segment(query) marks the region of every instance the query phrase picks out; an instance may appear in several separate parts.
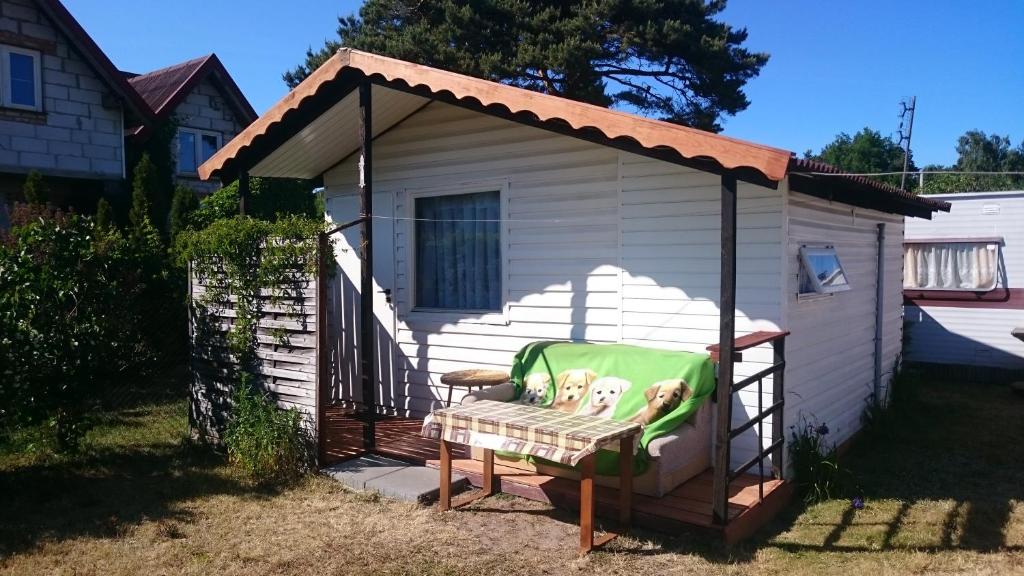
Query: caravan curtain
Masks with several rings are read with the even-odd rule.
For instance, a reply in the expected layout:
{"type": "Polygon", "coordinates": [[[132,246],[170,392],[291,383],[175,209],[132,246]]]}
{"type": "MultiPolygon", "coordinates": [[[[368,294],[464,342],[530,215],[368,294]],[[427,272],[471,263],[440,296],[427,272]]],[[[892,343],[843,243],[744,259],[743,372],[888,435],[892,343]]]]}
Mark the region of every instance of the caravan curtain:
{"type": "Polygon", "coordinates": [[[995,288],[997,279],[998,257],[998,245],[989,243],[910,243],[905,245],[904,287],[914,289],[987,291],[995,288]]]}
{"type": "Polygon", "coordinates": [[[498,191],[415,198],[416,294],[415,308],[492,311],[501,309],[500,196],[498,191]]]}

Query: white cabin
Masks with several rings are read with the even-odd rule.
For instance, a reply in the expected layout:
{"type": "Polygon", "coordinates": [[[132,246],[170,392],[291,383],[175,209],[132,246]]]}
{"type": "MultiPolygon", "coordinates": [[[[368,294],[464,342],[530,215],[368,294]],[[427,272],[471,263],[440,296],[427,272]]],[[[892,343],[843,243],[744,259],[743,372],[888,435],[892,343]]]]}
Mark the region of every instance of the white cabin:
{"type": "MultiPolygon", "coordinates": [[[[333,354],[330,399],[382,406],[400,415],[417,417],[442,406],[449,390],[439,382],[445,372],[476,367],[508,368],[516,351],[534,340],[614,342],[701,352],[719,342],[724,172],[738,177],[735,334],[787,330],[785,378],[785,435],[804,419],[826,423],[839,444],[859,429],[861,414],[877,385],[884,394],[902,347],[902,246],[905,216],[928,217],[945,205],[866,180],[837,175],[831,167],[795,159],[793,153],[345,49],[201,168],[202,175],[230,179],[239,174],[324,179],[328,220],[339,225],[360,218],[359,94],[364,88],[372,97],[372,264],[377,365],[375,398],[364,400],[359,379],[360,227],[347,228],[334,245],[338,266],[327,319],[333,354]],[[435,257],[429,223],[456,221],[430,216],[443,209],[458,210],[474,223],[475,253],[454,260],[435,257]],[[446,303],[443,294],[453,291],[466,301],[446,303]],[[359,78],[369,78],[373,87],[354,89],[359,78]]],[[[745,351],[736,366],[736,381],[772,365],[772,348],[764,346],[745,351]]],[[[759,411],[756,388],[738,392],[732,419],[740,424],[759,411]]],[[[751,459],[759,450],[755,428],[732,443],[733,465],[751,459]]],[[[771,381],[765,382],[762,408],[773,404],[771,381]]]]}
{"type": "Polygon", "coordinates": [[[908,278],[905,286],[907,301],[906,312],[909,334],[908,360],[932,364],[951,364],[1000,369],[1024,369],[1024,343],[1010,334],[1014,328],[1024,328],[1024,191],[965,193],[932,196],[950,203],[952,207],[948,213],[938,214],[934,220],[911,220],[906,224],[907,250],[926,248],[938,256],[956,250],[970,250],[986,256],[993,264],[991,274],[977,279],[968,277],[963,263],[951,259],[936,265],[934,272],[958,279],[955,283],[928,279],[923,272],[920,278],[908,278]]]}

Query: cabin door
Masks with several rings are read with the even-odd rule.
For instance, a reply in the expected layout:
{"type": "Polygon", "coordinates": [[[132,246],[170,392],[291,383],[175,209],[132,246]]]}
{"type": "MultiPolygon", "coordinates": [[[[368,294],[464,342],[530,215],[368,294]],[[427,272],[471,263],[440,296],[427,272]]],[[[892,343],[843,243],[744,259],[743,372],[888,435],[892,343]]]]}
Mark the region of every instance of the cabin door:
{"type": "MultiPolygon", "coordinates": [[[[393,192],[378,192],[373,194],[373,262],[375,327],[377,362],[377,384],[374,402],[388,409],[394,408],[394,393],[397,382],[395,371],[398,348],[396,341],[396,313],[393,296],[395,282],[394,197],[393,192]]],[[[360,284],[361,266],[359,246],[362,226],[356,225],[336,235],[335,251],[340,273],[334,281],[337,285],[333,293],[335,304],[330,313],[334,332],[329,338],[337,340],[339,352],[336,356],[337,372],[335,398],[364,402],[361,386],[359,352],[360,284]]],[[[337,225],[359,217],[359,196],[342,196],[327,199],[327,217],[337,225]]]]}

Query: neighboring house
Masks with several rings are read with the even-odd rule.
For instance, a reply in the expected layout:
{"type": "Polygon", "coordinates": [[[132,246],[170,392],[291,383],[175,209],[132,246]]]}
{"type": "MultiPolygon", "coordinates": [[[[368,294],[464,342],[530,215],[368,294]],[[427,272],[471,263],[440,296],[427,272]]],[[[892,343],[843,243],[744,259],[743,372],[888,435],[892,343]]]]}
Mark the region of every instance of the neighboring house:
{"type": "MultiPolygon", "coordinates": [[[[417,418],[442,405],[447,392],[439,377],[446,372],[476,367],[508,369],[516,351],[533,340],[566,340],[629,344],[701,352],[720,340],[723,199],[731,196],[729,179],[739,179],[736,278],[735,334],[790,331],[786,342],[784,432],[808,417],[830,425],[830,441],[844,442],[862,426],[861,416],[876,387],[884,394],[900,353],[902,332],[902,251],[904,216],[927,217],[949,205],[863,178],[840,176],[829,166],[797,159],[792,152],[352,50],[342,50],[208,161],[199,172],[230,182],[240,175],[312,179],[323,177],[329,220],[340,225],[360,215],[360,94],[369,94],[372,123],[372,206],[373,294],[378,372],[372,398],[363,396],[359,376],[360,230],[351,226],[338,238],[335,253],[340,271],[333,282],[327,319],[331,379],[319,387],[324,397],[267,381],[279,401],[310,408],[334,398],[417,418]]],[[[775,403],[769,376],[761,399],[753,388],[735,394],[734,425],[775,403]]],[[[772,367],[772,349],[763,346],[744,351],[736,367],[736,381],[772,367]]],[[[732,464],[749,460],[769,439],[756,437],[754,426],[733,441],[732,464]]]]}
{"type": "Polygon", "coordinates": [[[906,228],[904,277],[905,313],[909,335],[908,360],[933,364],[958,364],[990,369],[1024,369],[1024,343],[1011,335],[1012,329],[1024,327],[1024,191],[945,194],[930,197],[950,202],[952,208],[948,214],[941,214],[931,221],[909,221],[906,228]]]}
{"type": "MultiPolygon", "coordinates": [[[[210,193],[219,186],[211,182],[201,182],[196,169],[224,144],[257,118],[257,114],[215,54],[202,57],[143,74],[126,74],[130,84],[148,104],[153,112],[155,123],[171,121],[178,126],[174,148],[177,170],[177,180],[191,187],[199,193],[210,193]]],[[[139,130],[135,137],[143,140],[147,135],[145,130],[139,130]]]]}
{"type": "Polygon", "coordinates": [[[52,199],[57,203],[91,210],[99,195],[118,185],[125,178],[124,126],[146,121],[149,108],[58,0],[1,0],[0,5],[0,151],[0,213],[8,199],[20,197],[22,182],[27,171],[38,170],[46,176],[52,199]]]}
{"type": "Polygon", "coordinates": [[[0,0],[0,229],[7,226],[6,204],[21,197],[22,182],[29,171],[37,170],[44,175],[54,203],[90,213],[100,196],[122,194],[134,147],[142,144],[157,124],[174,119],[181,127],[172,151],[177,155],[180,179],[201,193],[217,187],[199,181],[194,172],[198,165],[257,116],[218,58],[214,54],[141,75],[125,74],[118,70],[59,0],[0,0]]]}

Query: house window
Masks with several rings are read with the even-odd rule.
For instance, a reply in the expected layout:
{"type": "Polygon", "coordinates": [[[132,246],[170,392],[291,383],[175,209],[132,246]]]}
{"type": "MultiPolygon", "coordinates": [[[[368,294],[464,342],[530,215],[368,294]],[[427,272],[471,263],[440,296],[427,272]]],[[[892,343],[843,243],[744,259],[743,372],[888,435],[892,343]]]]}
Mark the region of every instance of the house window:
{"type": "Polygon", "coordinates": [[[829,294],[851,289],[842,266],[835,248],[830,246],[822,247],[812,247],[802,246],[799,251],[800,267],[800,294],[829,294]]]}
{"type": "Polygon", "coordinates": [[[924,241],[908,241],[904,246],[904,289],[936,290],[991,291],[996,287],[1001,239],[960,239],[953,241],[932,240],[924,241]]]}
{"type": "Polygon", "coordinates": [[[420,310],[481,311],[499,311],[502,305],[501,225],[500,191],[493,191],[414,197],[415,229],[415,309],[420,310]]]}
{"type": "Polygon", "coordinates": [[[196,174],[199,165],[206,161],[220,148],[221,138],[219,133],[186,128],[180,128],[178,132],[178,147],[177,154],[178,172],[184,174],[196,174]]]}
{"type": "Polygon", "coordinates": [[[37,111],[42,111],[40,60],[40,55],[39,51],[0,45],[0,74],[3,83],[2,96],[2,103],[5,107],[37,111]]]}

